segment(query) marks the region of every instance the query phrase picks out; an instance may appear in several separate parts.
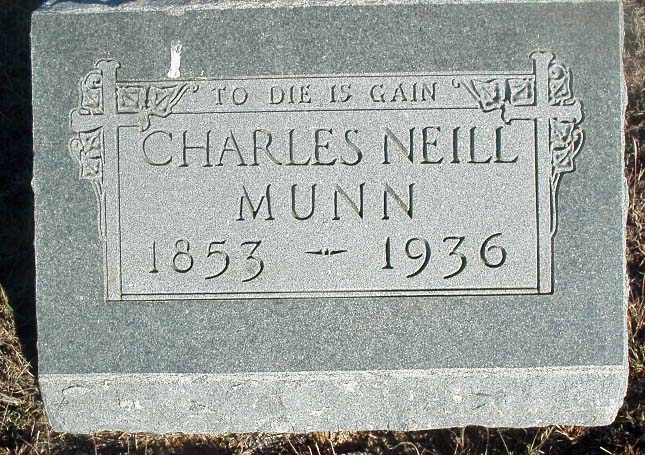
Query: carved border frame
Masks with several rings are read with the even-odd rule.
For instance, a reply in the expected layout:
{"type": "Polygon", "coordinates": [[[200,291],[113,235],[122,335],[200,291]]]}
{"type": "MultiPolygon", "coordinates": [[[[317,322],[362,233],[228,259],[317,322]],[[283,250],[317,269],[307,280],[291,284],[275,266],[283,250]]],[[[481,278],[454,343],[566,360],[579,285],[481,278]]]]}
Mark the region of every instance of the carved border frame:
{"type": "MultiPolygon", "coordinates": [[[[187,92],[197,92],[200,88],[198,81],[155,81],[149,82],[117,81],[117,72],[121,64],[113,60],[99,60],[94,67],[79,83],[79,106],[70,112],[70,128],[75,133],[69,144],[69,152],[78,166],[80,179],[91,183],[97,202],[97,217],[98,233],[105,246],[105,300],[167,300],[168,296],[157,297],[151,295],[127,299],[121,292],[121,271],[110,268],[110,258],[120,256],[120,244],[116,247],[107,240],[118,233],[109,232],[106,216],[115,207],[106,197],[106,192],[118,192],[118,128],[128,126],[136,126],[144,130],[150,127],[151,116],[167,118],[187,92]],[[108,152],[116,156],[117,168],[105,165],[108,152]]],[[[558,228],[558,193],[563,175],[575,171],[575,161],[584,143],[584,132],[579,125],[583,120],[582,103],[573,95],[571,70],[558,61],[552,51],[536,50],[529,55],[533,63],[533,73],[501,77],[493,74],[454,76],[453,87],[466,89],[483,112],[500,111],[504,122],[509,123],[515,120],[535,121],[537,156],[549,156],[548,175],[539,174],[536,184],[538,190],[545,179],[548,183],[549,224],[548,241],[538,241],[538,294],[553,293],[553,240],[558,228]]],[[[364,292],[357,296],[390,295],[490,295],[490,292],[447,292],[364,292]]],[[[217,294],[178,295],[171,298],[192,299],[215,299],[217,294]]],[[[357,297],[349,291],[331,292],[315,296],[357,297]]],[[[247,293],[244,298],[275,298],[274,293],[247,293]]],[[[310,293],[290,293],[283,297],[311,297],[310,293]]],[[[527,294],[519,290],[510,290],[507,294],[527,294]]],[[[325,255],[325,249],[307,253],[325,255]]]]}

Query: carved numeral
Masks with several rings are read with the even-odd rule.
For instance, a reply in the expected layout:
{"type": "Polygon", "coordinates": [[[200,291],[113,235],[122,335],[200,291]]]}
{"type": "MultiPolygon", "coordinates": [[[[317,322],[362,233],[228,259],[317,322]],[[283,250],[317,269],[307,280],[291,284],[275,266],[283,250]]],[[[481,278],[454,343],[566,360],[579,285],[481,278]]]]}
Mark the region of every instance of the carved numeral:
{"type": "Polygon", "coordinates": [[[159,273],[158,268],[157,270],[156,255],[156,241],[153,241],[151,249],[151,268],[148,273],[159,273]]]}
{"type": "Polygon", "coordinates": [[[253,275],[247,279],[243,279],[242,282],[249,282],[259,277],[259,275],[263,272],[264,268],[264,264],[263,260],[254,256],[255,253],[261,244],[261,241],[249,241],[247,242],[243,242],[240,246],[254,245],[246,259],[247,261],[251,261],[256,263],[258,268],[257,272],[253,275]]]}
{"type": "Polygon", "coordinates": [[[171,263],[173,270],[179,273],[185,273],[189,272],[192,268],[194,264],[194,260],[190,252],[190,245],[189,241],[183,239],[179,239],[175,244],[176,253],[173,257],[171,263]]]}
{"type": "Polygon", "coordinates": [[[426,239],[420,238],[411,238],[406,242],[404,250],[407,257],[411,259],[416,260],[421,259],[421,266],[414,272],[408,275],[407,274],[407,278],[412,278],[418,275],[423,272],[426,268],[430,260],[431,252],[429,243],[426,239]],[[420,253],[414,255],[411,251],[411,248],[415,242],[422,244],[422,249],[420,253]]]}
{"type": "Polygon", "coordinates": [[[465,268],[467,264],[467,260],[466,256],[462,253],[457,251],[464,241],[466,237],[458,237],[448,236],[443,239],[444,244],[445,242],[453,240],[457,240],[457,242],[450,252],[448,256],[457,256],[460,260],[460,264],[457,270],[451,273],[444,276],[443,279],[449,279],[461,273],[465,268]]]}
{"type": "Polygon", "coordinates": [[[507,254],[506,250],[500,246],[490,244],[493,239],[502,235],[501,233],[497,233],[490,236],[484,241],[480,250],[480,255],[482,260],[487,267],[492,268],[497,268],[501,266],[505,263],[507,254]],[[495,253],[496,256],[498,256],[497,262],[491,262],[490,257],[491,253],[495,253]]]}
{"type": "MultiPolygon", "coordinates": [[[[416,270],[405,276],[412,279],[425,271],[430,263],[432,253],[430,243],[428,240],[422,237],[415,237],[407,240],[404,245],[403,251],[406,256],[420,264],[416,270]]],[[[506,262],[507,252],[505,248],[494,242],[494,240],[502,235],[501,233],[496,233],[486,238],[482,244],[480,250],[480,257],[486,267],[491,268],[497,268],[502,266],[506,262]]],[[[443,243],[452,244],[451,248],[448,253],[448,257],[454,257],[455,269],[443,276],[443,279],[450,279],[462,273],[466,268],[468,264],[468,257],[460,249],[466,238],[463,236],[447,236],[443,238],[443,243]]],[[[387,237],[384,246],[384,255],[385,263],[382,270],[393,270],[392,259],[392,241],[390,237],[387,237]]]]}
{"type": "MultiPolygon", "coordinates": [[[[223,248],[226,244],[226,240],[209,242],[205,255],[191,253],[191,243],[185,239],[180,239],[175,242],[174,251],[170,260],[170,270],[184,274],[190,272],[195,268],[197,270],[207,267],[201,263],[209,263],[211,270],[209,275],[204,276],[204,280],[213,280],[223,275],[230,270],[231,261],[231,257],[223,248]]],[[[250,253],[243,259],[248,262],[250,275],[246,278],[241,279],[242,283],[247,283],[256,279],[262,274],[265,268],[264,260],[257,255],[257,251],[263,241],[257,241],[245,241],[240,244],[240,248],[251,246],[250,253]]],[[[153,240],[150,250],[150,267],[147,273],[160,273],[157,267],[157,242],[153,240]]]]}
{"type": "Polygon", "coordinates": [[[384,269],[389,270],[393,269],[392,265],[391,264],[391,241],[390,237],[387,237],[385,244],[385,265],[381,268],[384,269]]]}
{"type": "Polygon", "coordinates": [[[223,246],[227,241],[216,241],[210,243],[208,249],[208,253],[207,258],[209,258],[216,255],[222,257],[223,263],[219,271],[212,275],[206,277],[204,278],[208,280],[216,278],[225,273],[229,266],[230,262],[230,257],[226,252],[216,249],[217,246],[223,246]]]}

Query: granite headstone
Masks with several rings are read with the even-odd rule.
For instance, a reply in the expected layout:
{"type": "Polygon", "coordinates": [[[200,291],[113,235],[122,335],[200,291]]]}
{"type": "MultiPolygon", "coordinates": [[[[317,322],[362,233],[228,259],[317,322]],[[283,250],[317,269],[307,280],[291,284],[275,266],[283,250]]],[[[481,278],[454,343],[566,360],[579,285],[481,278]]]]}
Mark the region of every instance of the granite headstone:
{"type": "Polygon", "coordinates": [[[556,1],[302,0],[250,1],[140,0],[47,2],[32,18],[39,380],[49,418],[57,431],[92,432],[97,430],[211,432],[413,429],[473,425],[524,427],[549,424],[598,425],[611,423],[622,402],[627,382],[625,239],[626,190],[623,175],[623,115],[626,101],[622,67],[622,9],[620,1],[556,1]]]}

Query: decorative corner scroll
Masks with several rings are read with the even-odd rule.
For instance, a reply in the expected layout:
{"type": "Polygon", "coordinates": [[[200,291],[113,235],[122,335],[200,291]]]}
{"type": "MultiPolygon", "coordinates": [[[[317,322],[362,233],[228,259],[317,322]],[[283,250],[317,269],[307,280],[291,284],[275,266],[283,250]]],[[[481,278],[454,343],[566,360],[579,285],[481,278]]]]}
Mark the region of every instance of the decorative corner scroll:
{"type": "Polygon", "coordinates": [[[535,103],[535,76],[521,76],[521,77],[487,79],[473,78],[469,80],[461,81],[453,78],[453,86],[457,88],[463,85],[466,89],[478,103],[480,107],[484,112],[488,112],[498,109],[504,109],[506,105],[517,106],[529,106],[535,103]]]}
{"type": "Polygon", "coordinates": [[[95,115],[96,114],[102,114],[104,109],[103,88],[103,74],[100,69],[96,69],[89,72],[86,76],[80,83],[79,89],[80,91],[80,110],[85,114],[95,115]]]}
{"type": "Polygon", "coordinates": [[[105,115],[105,96],[104,83],[111,69],[115,73],[120,64],[110,60],[100,60],[95,66],[79,83],[79,107],[70,113],[70,126],[75,135],[70,141],[68,147],[70,155],[79,164],[79,179],[89,181],[92,185],[97,203],[97,222],[100,238],[106,240],[105,215],[105,201],[103,187],[103,175],[105,160],[105,140],[103,123],[105,115]]]}
{"type": "Polygon", "coordinates": [[[117,112],[121,114],[136,114],[140,125],[145,132],[150,126],[150,117],[155,116],[165,118],[171,114],[173,109],[189,89],[193,92],[197,92],[199,88],[196,84],[189,87],[189,83],[177,83],[165,85],[139,84],[135,85],[129,84],[118,84],[116,93],[117,101],[117,112]]]}
{"type": "Polygon", "coordinates": [[[69,151],[73,158],[79,162],[79,179],[89,181],[92,185],[96,197],[98,209],[98,214],[97,219],[101,238],[105,241],[104,213],[105,207],[103,189],[104,145],[104,132],[102,126],[92,131],[84,132],[80,132],[69,142],[69,151]]]}
{"type": "Polygon", "coordinates": [[[75,133],[69,144],[69,152],[79,166],[79,178],[91,182],[97,200],[98,212],[98,226],[100,238],[106,240],[104,173],[106,142],[114,139],[118,127],[126,126],[139,127],[145,131],[150,127],[150,117],[155,116],[165,118],[171,114],[174,108],[188,91],[196,92],[200,89],[196,83],[159,81],[153,82],[117,82],[117,72],[121,65],[115,60],[99,60],[88,74],[79,81],[79,106],[70,112],[70,128],[75,133]]]}
{"type": "Polygon", "coordinates": [[[478,103],[483,112],[488,112],[499,109],[504,122],[509,123],[514,120],[536,120],[539,128],[548,131],[551,162],[550,189],[551,193],[551,236],[555,235],[557,228],[557,196],[562,174],[574,172],[575,168],[575,158],[579,153],[584,141],[584,132],[578,125],[583,122],[582,102],[574,97],[571,85],[571,73],[569,68],[558,61],[551,51],[536,50],[529,55],[533,62],[533,75],[513,76],[488,79],[473,78],[467,79],[453,79],[452,83],[455,88],[464,87],[478,103]]]}
{"type": "Polygon", "coordinates": [[[552,235],[556,234],[558,223],[557,196],[562,174],[571,173],[575,170],[575,159],[581,149],[584,142],[584,130],[578,125],[584,120],[580,101],[573,97],[570,69],[556,60],[552,60],[548,68],[548,94],[549,104],[553,106],[572,107],[574,115],[553,117],[549,119],[549,125],[551,161],[551,194],[552,206],[551,231],[552,235]]]}

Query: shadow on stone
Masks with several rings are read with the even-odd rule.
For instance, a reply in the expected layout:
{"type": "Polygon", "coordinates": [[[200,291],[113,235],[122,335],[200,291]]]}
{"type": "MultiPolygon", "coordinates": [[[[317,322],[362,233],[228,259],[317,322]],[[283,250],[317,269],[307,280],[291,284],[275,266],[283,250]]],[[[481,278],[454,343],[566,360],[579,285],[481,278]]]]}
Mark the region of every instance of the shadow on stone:
{"type": "Polygon", "coordinates": [[[39,0],[25,0],[17,2],[5,2],[0,14],[0,86],[7,88],[0,102],[0,143],[2,147],[0,154],[0,247],[0,281],[6,290],[16,321],[18,334],[26,357],[35,369],[37,364],[36,339],[35,292],[34,282],[35,270],[33,243],[33,195],[31,187],[33,154],[32,150],[31,111],[30,19],[32,11],[38,7],[39,0]]]}
{"type": "Polygon", "coordinates": [[[52,6],[63,3],[83,4],[96,5],[117,6],[133,1],[131,0],[55,0],[47,6],[52,6]]]}

